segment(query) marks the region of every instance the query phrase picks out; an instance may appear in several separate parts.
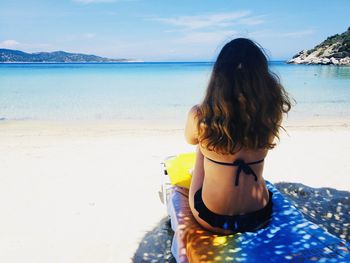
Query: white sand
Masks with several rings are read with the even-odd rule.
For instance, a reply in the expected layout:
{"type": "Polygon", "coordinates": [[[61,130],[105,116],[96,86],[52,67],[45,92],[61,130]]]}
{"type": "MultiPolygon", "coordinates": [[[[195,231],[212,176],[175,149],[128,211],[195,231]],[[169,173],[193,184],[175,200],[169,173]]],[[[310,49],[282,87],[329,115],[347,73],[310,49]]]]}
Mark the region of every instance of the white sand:
{"type": "MultiPolygon", "coordinates": [[[[1,122],[0,130],[0,262],[68,262],[129,262],[144,234],[155,226],[166,214],[165,209],[160,202],[157,193],[160,186],[160,162],[167,156],[194,150],[193,146],[187,145],[184,140],[181,128],[150,125],[142,128],[135,126],[109,123],[71,124],[23,122],[1,122]]],[[[269,154],[265,166],[265,178],[273,182],[285,181],[292,182],[300,182],[313,187],[330,187],[350,191],[350,122],[334,121],[330,123],[297,123],[288,127],[289,136],[283,134],[279,146],[269,154]]]]}

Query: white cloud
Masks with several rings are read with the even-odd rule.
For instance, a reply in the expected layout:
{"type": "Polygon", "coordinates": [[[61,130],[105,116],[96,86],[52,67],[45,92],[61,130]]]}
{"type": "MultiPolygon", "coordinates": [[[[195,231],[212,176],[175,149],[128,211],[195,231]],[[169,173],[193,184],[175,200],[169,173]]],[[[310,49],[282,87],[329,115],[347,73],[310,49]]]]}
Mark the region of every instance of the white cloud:
{"type": "Polygon", "coordinates": [[[20,43],[15,40],[5,40],[1,42],[0,41],[0,46],[6,48],[13,48],[19,45],[20,43]]]}
{"type": "Polygon", "coordinates": [[[24,44],[20,46],[26,49],[26,50],[43,51],[57,50],[57,48],[51,44],[45,43],[37,43],[33,44],[24,44]]]}
{"type": "Polygon", "coordinates": [[[251,16],[251,11],[244,10],[242,11],[213,13],[188,16],[181,16],[164,18],[162,17],[149,17],[148,20],[155,21],[174,26],[171,28],[164,31],[167,33],[171,33],[176,32],[180,33],[174,41],[175,43],[202,44],[207,44],[214,45],[216,43],[237,37],[242,37],[243,32],[242,30],[242,26],[253,26],[264,23],[264,15],[256,16],[251,16]]]}
{"type": "Polygon", "coordinates": [[[87,34],[83,34],[83,38],[90,39],[97,37],[96,36],[96,34],[92,33],[85,33],[87,34]]]}
{"type": "Polygon", "coordinates": [[[312,35],[316,32],[312,29],[309,29],[296,31],[290,32],[279,32],[273,31],[270,29],[264,29],[266,30],[262,30],[253,32],[249,32],[248,35],[250,37],[257,37],[261,38],[266,37],[272,38],[271,37],[293,38],[299,38],[304,37],[310,35],[312,35]]]}
{"type": "Polygon", "coordinates": [[[282,36],[294,38],[298,38],[303,37],[305,36],[314,34],[315,31],[313,30],[302,30],[300,31],[299,31],[283,33],[282,36]]]}
{"type": "Polygon", "coordinates": [[[75,2],[85,4],[100,3],[109,3],[116,2],[116,0],[73,0],[73,2],[75,2]]]}
{"type": "Polygon", "coordinates": [[[239,24],[244,25],[254,25],[263,23],[264,21],[261,16],[255,17],[249,16],[251,12],[249,11],[237,11],[235,12],[225,12],[210,14],[206,14],[190,16],[181,16],[170,18],[165,18],[159,17],[149,18],[149,20],[157,21],[175,26],[181,27],[188,30],[194,30],[206,28],[228,27],[230,26],[239,24]]]}
{"type": "Polygon", "coordinates": [[[214,30],[216,31],[204,32],[190,32],[182,37],[176,40],[176,42],[181,43],[189,43],[187,44],[196,43],[217,44],[218,42],[234,38],[234,37],[238,37],[240,33],[238,31],[230,30],[214,30]]]}
{"type": "Polygon", "coordinates": [[[247,17],[240,20],[239,23],[245,25],[256,25],[261,24],[265,22],[263,19],[263,17],[266,17],[262,15],[261,16],[257,16],[247,17]]]}
{"type": "Polygon", "coordinates": [[[0,43],[0,48],[17,49],[27,52],[33,52],[46,51],[50,51],[57,50],[57,48],[50,44],[46,43],[19,43],[18,41],[14,40],[5,40],[1,42],[0,43]]]}

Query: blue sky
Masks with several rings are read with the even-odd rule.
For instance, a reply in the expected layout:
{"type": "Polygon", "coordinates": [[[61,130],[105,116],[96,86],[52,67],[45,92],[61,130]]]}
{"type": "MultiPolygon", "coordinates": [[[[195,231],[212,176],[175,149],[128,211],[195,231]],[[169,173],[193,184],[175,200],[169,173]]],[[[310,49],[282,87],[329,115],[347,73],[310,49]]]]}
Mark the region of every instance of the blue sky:
{"type": "Polygon", "coordinates": [[[242,1],[226,0],[115,0],[0,0],[0,47],[23,50],[29,52],[62,50],[70,52],[80,52],[115,58],[129,58],[150,61],[198,61],[213,60],[224,43],[234,37],[248,37],[258,42],[265,48],[272,60],[286,59],[303,49],[312,48],[328,36],[345,31],[349,26],[350,0],[323,1],[301,0],[286,1],[278,0],[248,0],[242,1]]]}

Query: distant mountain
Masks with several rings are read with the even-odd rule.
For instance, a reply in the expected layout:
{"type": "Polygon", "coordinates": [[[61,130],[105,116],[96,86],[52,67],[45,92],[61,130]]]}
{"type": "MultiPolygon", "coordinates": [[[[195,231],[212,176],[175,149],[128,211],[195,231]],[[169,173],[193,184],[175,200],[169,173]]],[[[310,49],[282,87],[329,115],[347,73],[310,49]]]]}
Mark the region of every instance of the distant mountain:
{"type": "Polygon", "coordinates": [[[330,64],[339,65],[350,65],[350,26],[345,33],[339,34],[334,35],[329,37],[321,43],[310,50],[304,50],[295,55],[288,63],[297,64],[322,64],[326,65],[330,64]]]}
{"type": "Polygon", "coordinates": [[[52,63],[57,62],[61,63],[78,62],[127,62],[131,60],[125,59],[111,59],[97,56],[77,53],[70,53],[62,51],[49,52],[27,53],[22,51],[16,50],[4,49],[0,49],[0,63],[23,62],[29,62],[42,63],[47,62],[52,63]]]}

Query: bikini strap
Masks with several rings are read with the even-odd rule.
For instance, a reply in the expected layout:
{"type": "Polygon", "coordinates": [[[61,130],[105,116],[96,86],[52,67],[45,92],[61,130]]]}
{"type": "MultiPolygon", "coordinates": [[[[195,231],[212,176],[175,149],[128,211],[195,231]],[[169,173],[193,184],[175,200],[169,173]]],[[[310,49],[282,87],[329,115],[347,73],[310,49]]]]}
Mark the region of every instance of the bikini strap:
{"type": "Polygon", "coordinates": [[[256,174],[255,173],[249,165],[252,165],[260,163],[264,161],[264,159],[263,159],[256,161],[247,163],[243,160],[242,159],[238,159],[236,160],[232,163],[219,162],[206,157],[209,160],[213,162],[221,165],[232,166],[236,166],[238,167],[236,172],[235,185],[236,186],[240,185],[239,184],[239,177],[242,170],[245,174],[254,176],[255,182],[258,179],[256,174]]]}

